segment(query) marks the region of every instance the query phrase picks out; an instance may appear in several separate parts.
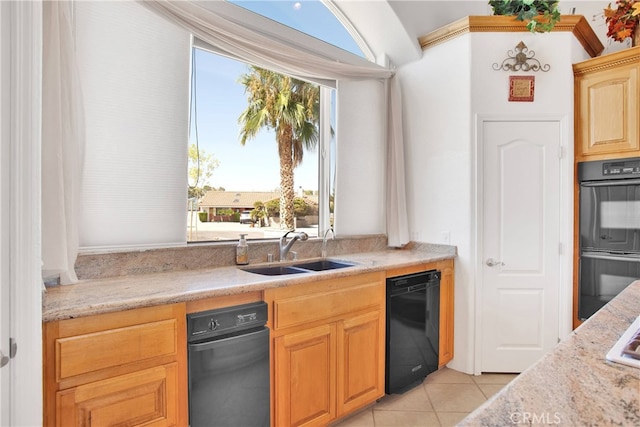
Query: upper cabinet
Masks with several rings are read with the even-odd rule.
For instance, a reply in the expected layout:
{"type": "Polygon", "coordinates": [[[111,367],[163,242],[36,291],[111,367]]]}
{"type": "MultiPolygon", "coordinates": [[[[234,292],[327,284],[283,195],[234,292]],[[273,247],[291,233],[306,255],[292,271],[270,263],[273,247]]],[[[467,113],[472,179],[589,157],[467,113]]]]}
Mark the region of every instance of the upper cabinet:
{"type": "Polygon", "coordinates": [[[595,160],[640,156],[640,123],[638,119],[640,112],[640,47],[635,47],[578,63],[573,66],[575,82],[575,151],[576,161],[595,160]]]}

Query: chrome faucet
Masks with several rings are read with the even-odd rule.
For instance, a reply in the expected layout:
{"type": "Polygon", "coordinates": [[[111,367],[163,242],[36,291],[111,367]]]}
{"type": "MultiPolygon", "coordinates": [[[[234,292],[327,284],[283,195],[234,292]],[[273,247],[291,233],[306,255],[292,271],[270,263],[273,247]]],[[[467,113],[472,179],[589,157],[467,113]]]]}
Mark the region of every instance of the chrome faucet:
{"type": "Polygon", "coordinates": [[[304,232],[295,232],[292,230],[290,230],[281,237],[279,243],[280,261],[285,261],[288,253],[290,249],[296,240],[306,241],[308,239],[308,235],[304,232]],[[287,236],[291,233],[291,240],[287,241],[287,236]]]}
{"type": "Polygon", "coordinates": [[[327,236],[329,232],[331,232],[332,238],[333,241],[335,239],[335,235],[334,231],[332,227],[331,227],[325,231],[322,244],[322,248],[321,257],[324,258],[327,256],[326,250],[327,240],[327,236]]]}

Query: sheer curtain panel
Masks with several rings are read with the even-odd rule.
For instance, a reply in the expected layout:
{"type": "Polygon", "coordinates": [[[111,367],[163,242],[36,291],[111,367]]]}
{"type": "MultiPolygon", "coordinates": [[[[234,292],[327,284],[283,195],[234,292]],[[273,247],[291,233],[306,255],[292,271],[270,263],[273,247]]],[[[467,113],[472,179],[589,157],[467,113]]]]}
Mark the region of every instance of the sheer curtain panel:
{"type": "Polygon", "coordinates": [[[141,2],[147,7],[174,23],[188,30],[196,37],[215,47],[219,52],[254,65],[301,78],[334,80],[347,79],[385,78],[392,76],[392,71],[364,60],[352,63],[347,63],[330,58],[321,56],[302,45],[294,45],[292,41],[279,39],[275,32],[259,28],[252,28],[246,19],[234,19],[233,15],[250,13],[234,5],[221,1],[210,2],[154,0],[141,2]]]}
{"type": "Polygon", "coordinates": [[[389,87],[388,96],[388,123],[387,131],[388,135],[387,148],[387,224],[388,246],[395,247],[402,247],[410,241],[406,201],[404,152],[404,147],[401,110],[402,111],[401,87],[396,75],[388,80],[389,87]]]}
{"type": "Polygon", "coordinates": [[[74,265],[78,253],[79,241],[78,231],[79,197],[84,151],[84,114],[82,104],[82,95],[75,58],[71,21],[71,3],[67,1],[48,1],[43,3],[44,44],[43,48],[42,165],[42,244],[43,278],[59,277],[61,283],[66,284],[77,281],[74,265]]]}

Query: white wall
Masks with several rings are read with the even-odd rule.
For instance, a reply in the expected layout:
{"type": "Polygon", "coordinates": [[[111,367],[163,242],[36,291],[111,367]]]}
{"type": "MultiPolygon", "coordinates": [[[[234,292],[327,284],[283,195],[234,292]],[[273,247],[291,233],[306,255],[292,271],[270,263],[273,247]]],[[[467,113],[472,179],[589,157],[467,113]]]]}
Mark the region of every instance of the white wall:
{"type": "Polygon", "coordinates": [[[190,34],[172,24],[135,2],[75,2],[75,30],[78,60],[86,114],[86,158],[83,181],[80,244],[83,249],[181,244],[186,243],[186,210],[190,43],[190,34]]]}
{"type": "Polygon", "coordinates": [[[401,68],[399,72],[403,87],[405,146],[405,158],[407,170],[407,198],[410,229],[412,240],[434,243],[449,243],[443,240],[443,233],[450,233],[450,243],[458,248],[458,257],[455,261],[455,359],[450,366],[468,372],[466,368],[472,362],[471,343],[473,326],[472,322],[473,292],[470,277],[472,257],[472,242],[471,227],[472,215],[471,114],[470,36],[466,35],[426,50],[421,60],[401,68]]]}
{"type": "Polygon", "coordinates": [[[527,33],[473,33],[471,38],[473,57],[472,91],[472,114],[507,114],[515,116],[568,115],[573,113],[573,82],[571,46],[575,38],[570,32],[535,34],[527,33]],[[522,40],[541,63],[550,65],[549,72],[519,72],[495,71],[492,66],[495,62],[500,65],[507,56],[507,51],[515,51],[515,46],[522,40]],[[509,75],[526,75],[535,77],[535,95],[534,102],[508,102],[509,75]]]}
{"type": "Polygon", "coordinates": [[[399,72],[403,87],[405,119],[404,125],[405,135],[410,229],[414,240],[435,243],[450,243],[458,248],[455,276],[455,358],[448,366],[471,374],[474,370],[474,351],[477,248],[476,235],[476,178],[477,174],[476,147],[476,121],[483,116],[520,119],[553,118],[563,122],[563,141],[567,148],[561,172],[562,236],[567,252],[562,265],[562,306],[561,334],[570,332],[571,255],[573,126],[573,77],[571,64],[588,57],[571,33],[532,34],[528,33],[470,33],[426,50],[421,60],[401,68],[399,72]],[[521,40],[536,53],[535,57],[551,66],[550,71],[532,73],[496,71],[491,67],[495,63],[500,64],[521,40]],[[535,102],[508,102],[508,75],[535,75],[535,102]]]}
{"type": "Polygon", "coordinates": [[[337,101],[337,135],[335,219],[335,232],[342,235],[385,234],[385,192],[386,120],[386,94],[385,85],[382,81],[372,80],[370,81],[357,81],[339,82],[337,101]]]}

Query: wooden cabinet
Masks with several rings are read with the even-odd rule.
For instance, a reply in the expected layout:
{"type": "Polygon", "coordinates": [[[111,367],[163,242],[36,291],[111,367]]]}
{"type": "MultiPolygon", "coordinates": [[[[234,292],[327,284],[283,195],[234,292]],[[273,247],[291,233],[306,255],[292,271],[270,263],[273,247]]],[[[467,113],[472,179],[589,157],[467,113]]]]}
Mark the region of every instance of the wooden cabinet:
{"type": "Polygon", "coordinates": [[[268,326],[271,330],[271,384],[272,426],[324,426],[373,402],[384,395],[385,365],[385,343],[386,277],[433,269],[441,269],[440,367],[453,358],[453,260],[446,260],[411,267],[322,280],[239,295],[206,299],[182,304],[159,306],[44,323],[44,426],[152,425],[157,426],[188,426],[186,331],[186,313],[263,299],[269,304],[268,326]]]}
{"type": "Polygon", "coordinates": [[[158,426],[178,426],[187,424],[187,386],[185,308],[184,304],[175,304],[45,323],[44,328],[44,425],[53,426],[153,425],[158,426]]]}
{"type": "Polygon", "coordinates": [[[608,159],[640,156],[640,47],[634,47],[579,63],[573,65],[575,88],[575,149],[576,161],[608,159]]]}
{"type": "Polygon", "coordinates": [[[454,351],[454,271],[453,260],[449,260],[438,263],[438,268],[442,273],[440,287],[440,325],[439,348],[439,367],[442,367],[453,359],[454,351]]]}
{"type": "Polygon", "coordinates": [[[274,401],[276,410],[276,425],[288,426],[311,425],[325,425],[336,417],[336,402],[335,398],[336,382],[336,337],[334,324],[327,324],[290,333],[275,338],[275,361],[274,380],[276,393],[274,401]]]}
{"type": "Polygon", "coordinates": [[[385,299],[384,273],[380,272],[314,282],[290,287],[265,290],[265,299],[269,304],[273,346],[272,382],[273,426],[307,426],[324,425],[373,402],[384,395],[385,299]]]}
{"type": "Polygon", "coordinates": [[[338,382],[337,391],[338,406],[337,411],[339,417],[345,415],[374,401],[381,396],[381,390],[384,391],[384,371],[380,372],[380,367],[384,365],[384,353],[379,350],[385,346],[384,335],[385,319],[380,310],[373,310],[363,314],[348,318],[337,323],[338,382]]]}
{"type": "Polygon", "coordinates": [[[56,395],[56,404],[58,411],[56,418],[56,425],[85,426],[140,425],[153,421],[155,425],[169,426],[177,425],[178,379],[176,362],[136,372],[86,384],[60,391],[56,395]]]}

